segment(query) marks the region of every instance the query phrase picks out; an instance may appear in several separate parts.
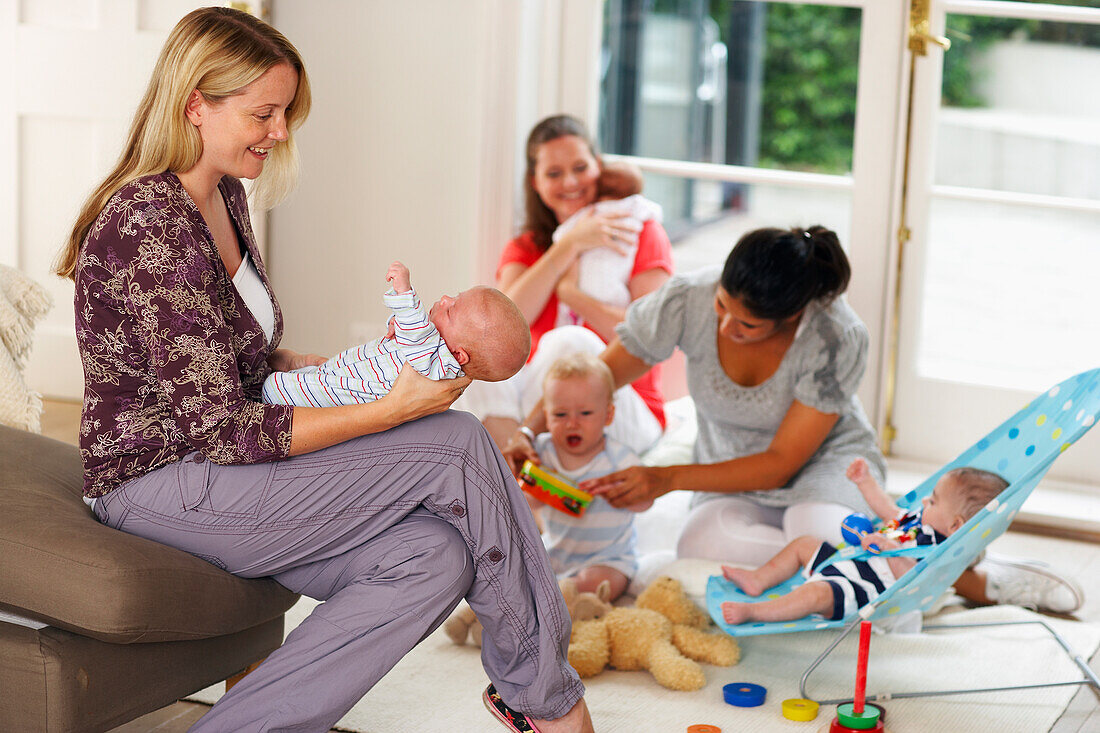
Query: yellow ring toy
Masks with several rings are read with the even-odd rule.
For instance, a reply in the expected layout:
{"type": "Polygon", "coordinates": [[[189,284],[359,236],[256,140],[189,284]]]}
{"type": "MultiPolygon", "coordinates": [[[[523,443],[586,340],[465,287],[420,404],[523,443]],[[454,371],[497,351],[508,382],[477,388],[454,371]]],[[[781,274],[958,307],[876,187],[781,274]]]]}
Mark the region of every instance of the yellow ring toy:
{"type": "Polygon", "coordinates": [[[811,700],[798,698],[787,699],[782,702],[782,715],[789,720],[802,722],[814,720],[818,714],[819,708],[819,704],[811,700]]]}

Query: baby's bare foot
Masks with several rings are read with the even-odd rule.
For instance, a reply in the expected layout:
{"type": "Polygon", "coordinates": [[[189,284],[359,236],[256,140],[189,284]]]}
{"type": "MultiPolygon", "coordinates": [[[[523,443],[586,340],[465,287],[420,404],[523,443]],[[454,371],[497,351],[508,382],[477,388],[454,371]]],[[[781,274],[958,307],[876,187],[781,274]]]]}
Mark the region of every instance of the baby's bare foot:
{"type": "Polygon", "coordinates": [[[765,590],[755,578],[753,571],[723,564],[722,568],[723,576],[728,580],[736,585],[749,596],[759,596],[765,590]]]}
{"type": "Polygon", "coordinates": [[[726,623],[732,625],[738,625],[750,619],[749,606],[752,605],[747,603],[727,602],[723,602],[721,606],[723,617],[726,623]]]}

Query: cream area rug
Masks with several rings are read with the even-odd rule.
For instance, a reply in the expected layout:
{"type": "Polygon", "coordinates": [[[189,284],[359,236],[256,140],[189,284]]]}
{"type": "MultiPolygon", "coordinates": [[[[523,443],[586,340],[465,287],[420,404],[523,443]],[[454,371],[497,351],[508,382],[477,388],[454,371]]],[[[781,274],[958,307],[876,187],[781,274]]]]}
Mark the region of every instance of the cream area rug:
{"type": "MultiPolygon", "coordinates": [[[[832,709],[823,708],[813,723],[792,722],[781,716],[781,701],[798,696],[798,680],[807,666],[835,637],[828,631],[742,638],[742,663],[731,668],[706,667],[707,687],[694,693],[675,692],[659,687],[647,673],[607,671],[586,681],[586,698],[598,733],[684,733],[691,724],[709,723],[727,733],[746,731],[814,733],[833,718],[832,709]],[[722,685],[733,682],[750,682],[767,688],[766,703],[756,708],[732,708],[722,700],[722,685]]],[[[867,693],[981,687],[1079,679],[1082,674],[1049,636],[1041,636],[1037,626],[910,634],[875,634],[871,641],[867,693]]],[[[456,646],[438,630],[411,652],[338,723],[338,728],[366,733],[396,733],[416,729],[446,730],[450,733],[484,733],[502,729],[483,708],[480,696],[488,681],[482,669],[478,648],[456,646]]],[[[1046,731],[1058,719],[1078,687],[884,701],[888,728],[895,733],[968,730],[973,732],[1046,731]]],[[[993,607],[943,614],[929,622],[970,623],[1043,618],[1080,654],[1088,660],[1100,643],[1100,629],[1092,625],[1041,617],[1016,607],[993,607]]],[[[854,632],[825,661],[810,680],[809,695],[820,700],[851,696],[854,683],[856,636],[854,632]]],[[[288,614],[288,630],[298,623],[317,603],[304,598],[288,614]]],[[[223,691],[220,684],[194,695],[193,700],[213,703],[223,691]]]]}

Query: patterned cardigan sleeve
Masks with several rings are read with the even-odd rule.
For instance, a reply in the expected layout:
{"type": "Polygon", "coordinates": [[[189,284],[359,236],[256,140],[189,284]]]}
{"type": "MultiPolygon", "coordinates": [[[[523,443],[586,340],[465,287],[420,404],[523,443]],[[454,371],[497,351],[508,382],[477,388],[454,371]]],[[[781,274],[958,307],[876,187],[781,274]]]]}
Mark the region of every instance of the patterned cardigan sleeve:
{"type": "MultiPolygon", "coordinates": [[[[109,282],[122,303],[134,330],[134,342],[142,345],[164,409],[168,405],[176,427],[185,441],[218,464],[257,463],[286,457],[290,444],[291,407],[263,404],[245,397],[235,349],[236,333],[224,317],[219,286],[223,273],[212,260],[194,224],[161,211],[159,216],[147,209],[139,215],[144,226],[129,226],[123,221],[108,222],[117,268],[109,282]]],[[[119,214],[126,218],[125,206],[119,214]]]]}

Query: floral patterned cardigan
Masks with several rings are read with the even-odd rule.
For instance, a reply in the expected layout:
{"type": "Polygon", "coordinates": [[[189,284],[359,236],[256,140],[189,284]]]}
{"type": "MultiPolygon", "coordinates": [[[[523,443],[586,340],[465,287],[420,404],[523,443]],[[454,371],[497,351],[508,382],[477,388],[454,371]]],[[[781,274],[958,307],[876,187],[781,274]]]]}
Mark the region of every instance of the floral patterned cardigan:
{"type": "Polygon", "coordinates": [[[282,317],[254,240],[243,187],[237,179],[226,177],[218,184],[241,242],[245,244],[272,300],[275,313],[275,329],[270,344],[236,290],[197,207],[174,174],[167,172],[138,179],[122,187],[109,201],[90,230],[80,254],[75,277],[76,334],[85,377],[80,443],[86,497],[102,496],[126,482],[197,451],[219,464],[250,464],[281,459],[289,454],[292,407],[261,404],[260,389],[270,369],[266,361],[282,337],[282,317]]]}

